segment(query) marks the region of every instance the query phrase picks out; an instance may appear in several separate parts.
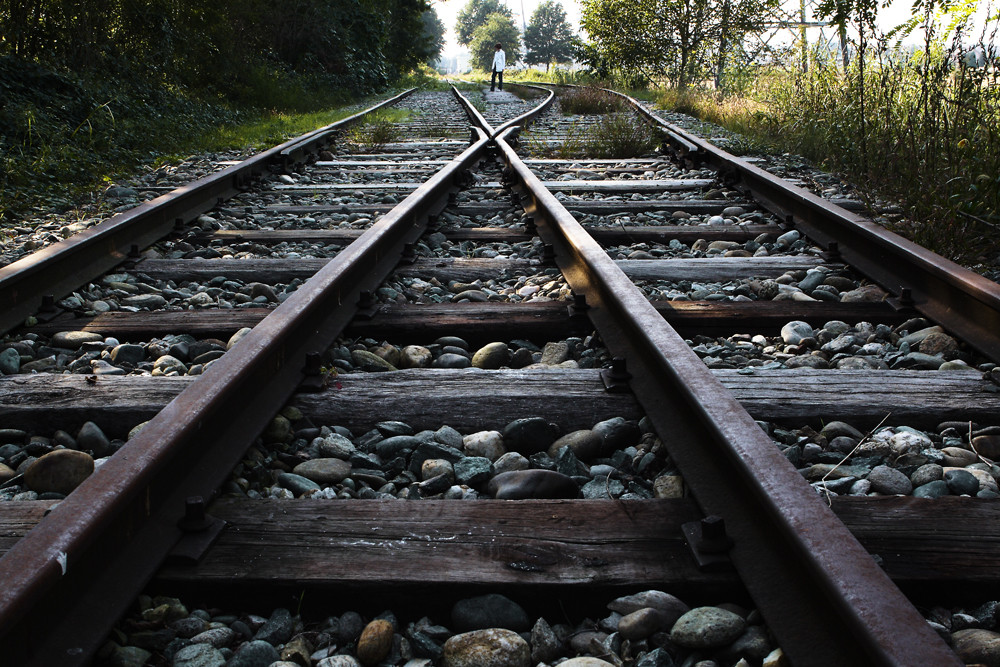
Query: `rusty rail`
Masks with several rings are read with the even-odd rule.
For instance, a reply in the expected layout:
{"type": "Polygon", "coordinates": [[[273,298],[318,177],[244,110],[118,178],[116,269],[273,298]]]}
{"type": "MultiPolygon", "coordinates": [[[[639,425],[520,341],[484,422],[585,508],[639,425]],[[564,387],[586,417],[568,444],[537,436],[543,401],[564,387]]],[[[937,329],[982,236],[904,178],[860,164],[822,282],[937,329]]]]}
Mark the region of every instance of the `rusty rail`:
{"type": "MultiPolygon", "coordinates": [[[[396,265],[406,244],[420,237],[428,217],[442,210],[466,170],[482,157],[488,145],[488,135],[478,130],[478,140],[370,228],[306,283],[151,421],[0,560],[0,646],[5,662],[21,665],[69,665],[85,663],[104,640],[107,632],[185,533],[179,525],[191,496],[211,497],[280,405],[318,368],[311,355],[322,352],[354,314],[360,292],[373,290],[396,265]]],[[[198,534],[186,538],[198,542],[198,534]]]]}
{"type": "Polygon", "coordinates": [[[866,219],[722,150],[651,113],[636,100],[621,93],[608,91],[625,99],[648,121],[664,131],[671,142],[680,147],[685,154],[707,162],[723,173],[735,176],[744,188],[760,205],[803,232],[820,245],[839,254],[846,263],[896,296],[894,303],[901,308],[912,308],[931,319],[940,322],[958,337],[994,362],[1000,361],[1000,285],[926,249],[866,219]]]}
{"type": "Polygon", "coordinates": [[[125,260],[131,251],[148,246],[187,222],[247,188],[252,182],[273,165],[282,166],[323,141],[331,134],[388,105],[394,104],[416,90],[411,89],[363,111],[263,152],[245,161],[204,177],[111,218],[64,240],[46,247],[0,269],[0,334],[23,323],[26,317],[42,308],[43,303],[60,298],[111,269],[125,260]]]}
{"type": "Polygon", "coordinates": [[[540,236],[555,247],[556,260],[575,293],[586,295],[589,315],[612,352],[628,360],[628,376],[608,377],[620,386],[627,382],[660,433],[665,435],[669,451],[705,513],[723,517],[734,544],[728,555],[793,665],[894,665],[899,667],[959,665],[956,657],[747,413],[556,198],[544,188],[501,135],[495,138],[504,160],[517,176],[526,212],[534,215],[540,236]]]}

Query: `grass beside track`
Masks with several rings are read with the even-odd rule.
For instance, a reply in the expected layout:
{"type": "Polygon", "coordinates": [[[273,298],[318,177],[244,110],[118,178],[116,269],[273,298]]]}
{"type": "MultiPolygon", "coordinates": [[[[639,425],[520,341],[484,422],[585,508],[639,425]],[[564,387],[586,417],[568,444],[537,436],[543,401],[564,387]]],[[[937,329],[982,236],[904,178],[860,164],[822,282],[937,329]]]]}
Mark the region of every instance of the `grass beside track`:
{"type": "MultiPolygon", "coordinates": [[[[255,153],[353,114],[363,104],[385,98],[389,92],[365,100],[352,100],[337,91],[311,95],[286,94],[284,107],[243,105],[239,107],[221,99],[198,97],[180,89],[172,89],[135,80],[113,82],[88,80],[68,72],[52,71],[4,57],[0,63],[0,125],[0,236],[12,236],[14,227],[32,227],[38,219],[52,213],[73,215],[75,211],[87,205],[86,217],[94,214],[93,207],[100,204],[99,191],[142,171],[180,162],[191,154],[236,151],[255,153]]],[[[418,85],[445,86],[420,71],[399,82],[397,90],[418,85]]]]}
{"type": "Polygon", "coordinates": [[[938,253],[965,264],[995,264],[1000,260],[1000,89],[993,73],[968,70],[941,70],[932,82],[923,81],[917,68],[889,63],[868,72],[843,74],[828,70],[807,75],[761,77],[754,89],[742,95],[722,96],[707,90],[664,90],[657,99],[661,107],[686,113],[739,134],[738,152],[789,152],[798,154],[854,183],[865,198],[900,203],[906,215],[888,223],[893,230],[938,253]]]}

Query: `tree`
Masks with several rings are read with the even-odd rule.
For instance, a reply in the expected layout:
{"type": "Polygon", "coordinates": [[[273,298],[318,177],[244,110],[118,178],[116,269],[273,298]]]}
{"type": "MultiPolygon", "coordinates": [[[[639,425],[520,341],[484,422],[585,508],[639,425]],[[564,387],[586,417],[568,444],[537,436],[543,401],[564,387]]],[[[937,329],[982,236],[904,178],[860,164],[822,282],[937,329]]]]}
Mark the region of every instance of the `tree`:
{"type": "Polygon", "coordinates": [[[525,61],[530,64],[545,63],[547,72],[552,61],[561,62],[569,62],[572,58],[574,43],[574,36],[563,6],[556,0],[545,0],[534,11],[524,33],[525,51],[526,49],[525,61]]]}
{"type": "Polygon", "coordinates": [[[484,71],[491,71],[496,43],[500,43],[505,51],[508,66],[520,59],[520,32],[517,28],[512,18],[501,13],[494,13],[487,17],[485,23],[474,31],[470,46],[473,65],[484,71]]]}
{"type": "Polygon", "coordinates": [[[512,11],[502,4],[501,0],[469,0],[468,4],[458,13],[455,29],[458,42],[463,45],[470,46],[476,29],[486,24],[489,16],[497,13],[512,20],[512,11]]]}
{"type": "Polygon", "coordinates": [[[429,9],[423,13],[422,17],[423,29],[423,37],[426,42],[426,46],[425,50],[427,54],[424,60],[427,64],[432,64],[439,59],[445,42],[446,27],[434,9],[429,9]]]}
{"type": "Polygon", "coordinates": [[[750,31],[762,29],[765,18],[779,0],[583,0],[582,25],[591,38],[599,55],[627,77],[660,78],[664,76],[674,85],[681,87],[700,81],[707,75],[713,63],[717,68],[724,65],[727,52],[750,31]]]}

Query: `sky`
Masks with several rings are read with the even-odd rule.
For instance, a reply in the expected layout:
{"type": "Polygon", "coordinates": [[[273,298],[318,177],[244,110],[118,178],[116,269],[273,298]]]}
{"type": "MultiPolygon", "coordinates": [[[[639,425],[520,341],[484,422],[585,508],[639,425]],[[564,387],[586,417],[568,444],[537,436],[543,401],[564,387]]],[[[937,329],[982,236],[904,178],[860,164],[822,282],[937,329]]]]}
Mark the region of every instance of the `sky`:
{"type": "MultiPolygon", "coordinates": [[[[431,4],[447,28],[446,39],[443,55],[449,57],[468,51],[466,47],[458,45],[455,38],[454,26],[459,13],[469,0],[432,0],[431,4]]],[[[900,24],[910,16],[912,0],[893,0],[888,7],[880,11],[880,24],[885,28],[900,24]]],[[[522,16],[526,25],[541,0],[503,0],[507,7],[511,9],[517,26],[522,29],[522,16]]],[[[560,0],[569,20],[575,31],[579,32],[580,5],[578,0],[560,0]]],[[[984,8],[987,2],[980,2],[984,8]]]]}

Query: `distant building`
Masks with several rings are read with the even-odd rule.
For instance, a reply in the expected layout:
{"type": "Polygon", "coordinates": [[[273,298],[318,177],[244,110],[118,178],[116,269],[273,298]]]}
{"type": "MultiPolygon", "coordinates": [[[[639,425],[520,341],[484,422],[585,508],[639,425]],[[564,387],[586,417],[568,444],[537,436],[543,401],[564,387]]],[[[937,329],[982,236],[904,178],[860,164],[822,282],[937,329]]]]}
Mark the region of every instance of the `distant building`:
{"type": "Polygon", "coordinates": [[[461,74],[471,71],[471,55],[467,52],[461,52],[456,55],[444,56],[438,60],[435,69],[445,74],[461,74]]]}

